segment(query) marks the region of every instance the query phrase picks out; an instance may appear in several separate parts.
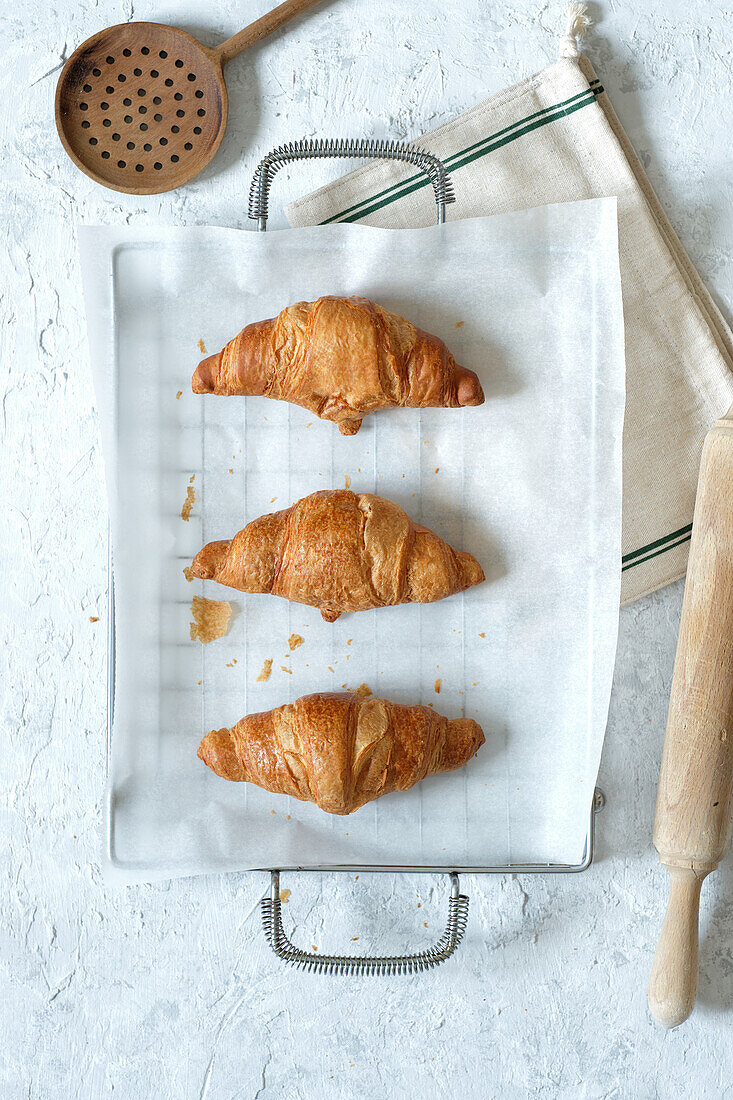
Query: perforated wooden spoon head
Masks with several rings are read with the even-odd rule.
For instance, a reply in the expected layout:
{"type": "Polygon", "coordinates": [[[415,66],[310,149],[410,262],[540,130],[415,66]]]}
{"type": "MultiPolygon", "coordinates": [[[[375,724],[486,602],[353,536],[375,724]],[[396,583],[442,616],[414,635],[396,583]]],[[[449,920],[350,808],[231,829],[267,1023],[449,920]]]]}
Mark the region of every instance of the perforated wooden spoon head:
{"type": "Polygon", "coordinates": [[[136,194],[154,194],[174,189],[197,175],[213,157],[221,142],[226,126],[228,104],[220,57],[216,51],[209,51],[186,32],[167,25],[140,22],[117,25],[99,32],[81,45],[66,62],[58,84],[56,96],[56,123],[63,146],[76,165],[92,179],[114,190],[136,194]]]}
{"type": "Polygon", "coordinates": [[[227,123],[228,102],[222,69],[229,60],[319,2],[315,0],[287,0],[213,50],[205,47],[185,31],[167,25],[145,22],[125,23],[102,30],[78,47],[65,64],[57,86],[55,107],[56,123],[62,144],[77,167],[98,183],[115,190],[135,194],[154,194],[177,188],[197,175],[210,161],[220,145],[227,123]]]}

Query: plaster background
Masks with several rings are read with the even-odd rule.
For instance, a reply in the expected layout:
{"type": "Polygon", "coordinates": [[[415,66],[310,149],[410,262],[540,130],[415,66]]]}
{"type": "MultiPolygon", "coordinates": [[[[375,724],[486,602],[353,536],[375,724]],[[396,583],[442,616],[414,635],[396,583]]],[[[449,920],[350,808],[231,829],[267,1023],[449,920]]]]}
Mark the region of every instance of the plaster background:
{"type": "MultiPolygon", "coordinates": [[[[733,1097],[733,860],[729,859],[703,888],[700,994],[694,1017],[669,1034],[654,1025],[646,1009],[647,978],[666,897],[666,875],[651,849],[651,824],[682,592],[679,583],[623,611],[614,694],[600,778],[609,802],[598,824],[598,862],[580,877],[462,878],[472,904],[467,938],[454,961],[416,978],[344,979],[303,975],[280,966],[263,940],[257,908],[265,876],[239,874],[112,891],[101,883],[97,860],[104,779],[105,704],[106,506],[77,265],[76,222],[246,225],[246,196],[255,162],[272,146],[301,135],[412,137],[554,60],[562,14],[555,0],[443,3],[438,0],[332,0],[229,65],[230,123],[219,155],[203,175],[178,193],[137,199],[103,190],[77,172],[60,149],[52,120],[57,72],[75,45],[103,26],[134,18],[178,23],[212,45],[266,11],[268,0],[132,1],[15,0],[0,11],[2,103],[0,413],[4,442],[0,483],[0,719],[2,730],[0,945],[0,1094],[7,1099],[61,1097],[189,1098],[516,1097],[733,1097]]],[[[728,318],[732,316],[733,234],[730,135],[732,11],[711,0],[610,0],[590,5],[597,24],[585,46],[673,224],[728,318]]],[[[438,936],[445,917],[446,882],[438,876],[285,876],[287,926],[298,942],[328,951],[361,949],[390,953],[438,936]]],[[[273,191],[271,226],[285,225],[282,204],[344,170],[340,164],[305,165],[281,174],[273,191]]]]}

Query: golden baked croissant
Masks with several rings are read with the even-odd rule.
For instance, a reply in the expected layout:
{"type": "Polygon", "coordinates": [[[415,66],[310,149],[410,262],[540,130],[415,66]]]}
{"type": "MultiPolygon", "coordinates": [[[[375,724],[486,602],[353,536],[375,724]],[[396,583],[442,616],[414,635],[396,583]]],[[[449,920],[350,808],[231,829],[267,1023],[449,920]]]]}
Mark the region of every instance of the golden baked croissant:
{"type": "Polygon", "coordinates": [[[388,701],[343,693],[312,694],[272,710],[243,717],[233,728],[209,732],[201,742],[197,754],[216,774],[228,780],[251,782],[271,792],[286,794],[303,801],[312,801],[328,813],[346,815],[386,793],[407,790],[426,776],[463,767],[485,742],[481,727],[472,719],[449,720],[425,706],[401,706],[388,701]]]}
{"type": "Polygon", "coordinates": [[[323,419],[336,422],[342,434],[353,435],[359,430],[363,417],[373,411],[396,406],[453,408],[483,404],[484,396],[477,374],[458,365],[442,340],[419,329],[409,321],[362,297],[323,297],[314,302],[299,302],[283,310],[277,317],[250,324],[218,353],[201,361],[192,378],[193,392],[223,395],[261,395],[301,405],[323,419]]]}
{"type": "Polygon", "coordinates": [[[433,602],[485,581],[484,573],[475,558],[466,552],[457,552],[435,533],[413,522],[398,504],[370,494],[356,494],[348,490],[324,490],[306,496],[285,510],[265,515],[251,522],[232,539],[208,543],[194,558],[189,574],[200,579],[210,579],[245,592],[268,593],[319,608],[324,619],[334,621],[340,614],[409,602],[433,602]]]}

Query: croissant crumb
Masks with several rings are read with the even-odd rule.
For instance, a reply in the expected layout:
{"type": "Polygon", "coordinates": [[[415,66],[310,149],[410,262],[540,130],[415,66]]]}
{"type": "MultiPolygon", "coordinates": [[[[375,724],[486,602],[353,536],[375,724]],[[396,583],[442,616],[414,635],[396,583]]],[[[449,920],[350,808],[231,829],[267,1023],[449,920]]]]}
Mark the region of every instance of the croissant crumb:
{"type": "Polygon", "coordinates": [[[226,634],[232,611],[231,603],[224,601],[217,601],[194,595],[191,605],[191,612],[193,619],[190,625],[190,637],[192,641],[197,639],[206,644],[226,634]]]}
{"type": "Polygon", "coordinates": [[[193,474],[190,479],[187,489],[186,499],[183,504],[181,512],[181,518],[187,522],[189,521],[191,512],[196,499],[195,492],[192,484],[195,478],[195,474],[193,474]]]}
{"type": "Polygon", "coordinates": [[[291,651],[293,651],[304,643],[304,638],[298,634],[294,633],[290,637],[288,641],[289,647],[291,651]]]}
{"type": "Polygon", "coordinates": [[[203,339],[199,339],[197,342],[197,345],[202,355],[207,355],[207,350],[203,339]]]}
{"type": "Polygon", "coordinates": [[[257,682],[264,682],[269,680],[271,674],[273,662],[272,657],[264,660],[262,669],[257,677],[257,682]]]}

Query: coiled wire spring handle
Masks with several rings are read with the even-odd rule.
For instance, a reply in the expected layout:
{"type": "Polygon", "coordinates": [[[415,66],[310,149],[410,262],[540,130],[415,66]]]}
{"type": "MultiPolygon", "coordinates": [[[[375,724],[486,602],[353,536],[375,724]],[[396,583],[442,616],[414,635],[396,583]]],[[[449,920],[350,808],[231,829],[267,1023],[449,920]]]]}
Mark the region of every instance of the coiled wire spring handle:
{"type": "Polygon", "coordinates": [[[451,181],[443,162],[431,153],[409,144],[386,140],[358,139],[304,139],[283,145],[270,152],[260,162],[255,172],[250,189],[248,217],[258,222],[258,230],[266,231],[268,215],[269,191],[275,175],[283,166],[295,160],[333,158],[388,159],[406,162],[419,168],[428,176],[433,187],[437,209],[437,224],[445,222],[446,205],[456,201],[451,181]]]}
{"type": "Polygon", "coordinates": [[[420,953],[383,957],[373,956],[319,955],[296,947],[286,936],[282,927],[279,870],[272,870],[270,890],[261,900],[261,912],[265,935],[273,951],[283,961],[300,969],[318,973],[359,974],[409,974],[431,969],[448,959],[456,950],[464,935],[468,917],[469,898],[459,892],[459,878],[457,873],[450,872],[451,891],[447,924],[442,936],[432,948],[420,953]]]}

